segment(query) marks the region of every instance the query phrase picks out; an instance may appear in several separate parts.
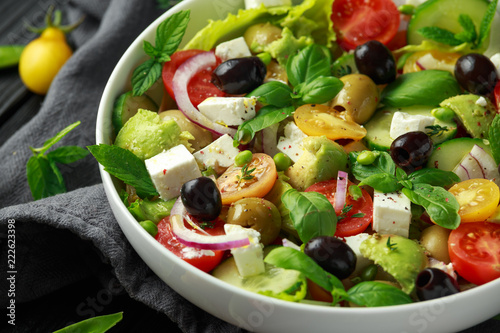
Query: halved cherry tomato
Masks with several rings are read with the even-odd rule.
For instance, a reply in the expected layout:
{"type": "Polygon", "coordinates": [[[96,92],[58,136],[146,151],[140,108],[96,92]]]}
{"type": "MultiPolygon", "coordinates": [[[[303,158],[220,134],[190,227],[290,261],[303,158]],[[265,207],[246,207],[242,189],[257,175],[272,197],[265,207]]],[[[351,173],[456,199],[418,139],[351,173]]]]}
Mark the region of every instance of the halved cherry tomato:
{"type": "Polygon", "coordinates": [[[460,206],[458,213],[461,218],[461,222],[476,222],[483,221],[493,214],[499,204],[500,196],[500,188],[493,182],[486,179],[470,179],[456,184],[449,189],[449,192],[455,196],[460,206]]]}
{"type": "Polygon", "coordinates": [[[394,2],[390,0],[334,0],[332,7],[332,14],[331,19],[336,30],[339,45],[345,50],[351,50],[364,43],[370,40],[377,40],[384,44],[388,44],[396,34],[399,28],[400,22],[400,14],[394,2]]]}
{"type": "MultiPolygon", "coordinates": [[[[344,209],[346,213],[337,210],[336,213],[339,218],[336,229],[335,236],[340,237],[346,237],[358,234],[364,231],[370,224],[373,218],[373,202],[371,197],[363,188],[362,190],[363,196],[357,200],[355,200],[349,195],[347,195],[344,209]]],[[[335,195],[337,184],[337,180],[333,179],[313,184],[304,191],[309,192],[313,191],[325,195],[330,202],[334,205],[335,199],[335,195]]],[[[348,186],[354,185],[349,181],[348,186]]]]}
{"type": "Polygon", "coordinates": [[[420,71],[426,69],[436,69],[448,71],[454,73],[455,64],[461,55],[457,53],[444,52],[437,50],[431,50],[429,51],[419,51],[415,53],[408,57],[403,68],[403,73],[407,73],[420,71]]]}
{"type": "Polygon", "coordinates": [[[312,136],[321,136],[325,135],[328,139],[334,140],[341,139],[346,139],[361,140],[366,134],[366,129],[352,120],[350,118],[344,110],[344,112],[340,112],[328,106],[320,104],[306,104],[297,108],[294,114],[294,119],[297,126],[306,134],[312,136]]]}
{"type": "Polygon", "coordinates": [[[307,284],[309,293],[312,298],[317,301],[325,302],[329,303],[333,302],[333,298],[331,293],[327,291],[314,282],[308,279],[307,280],[307,284]]]}
{"type": "Polygon", "coordinates": [[[495,279],[500,278],[500,224],[484,222],[478,222],[474,223],[464,223],[450,233],[448,244],[449,255],[454,268],[458,274],[470,282],[479,285],[484,284],[495,279]]]}
{"type": "MultiPolygon", "coordinates": [[[[158,233],[155,238],[159,242],[170,251],[177,256],[187,262],[205,272],[209,272],[217,266],[221,261],[225,251],[207,251],[189,247],[179,242],[173,233],[169,217],[166,217],[159,222],[157,226],[158,228],[158,233]],[[208,254],[213,253],[213,256],[208,254]]],[[[220,219],[216,219],[211,226],[205,228],[204,230],[211,235],[216,236],[225,234],[224,229],[224,221],[220,219]]],[[[192,229],[190,225],[186,224],[186,227],[192,229]]]]}
{"type": "Polygon", "coordinates": [[[253,154],[251,162],[242,167],[231,165],[217,180],[217,186],[221,192],[222,204],[225,205],[230,204],[242,198],[255,197],[263,197],[271,190],[277,178],[277,172],[275,164],[272,158],[268,155],[261,153],[253,154]]]}
{"type": "MultiPolygon", "coordinates": [[[[216,68],[208,68],[197,73],[190,81],[188,85],[188,94],[192,104],[196,107],[204,100],[209,97],[223,97],[227,95],[219,89],[214,84],[210,83],[212,71],[216,68]]],[[[195,49],[185,50],[175,52],[171,57],[171,60],[164,64],[162,72],[162,78],[166,89],[169,95],[175,100],[175,96],[173,90],[173,78],[178,67],[188,59],[195,55],[206,51],[195,49]]],[[[219,64],[220,60],[216,63],[219,64]]]]}
{"type": "Polygon", "coordinates": [[[499,80],[496,85],[493,93],[494,97],[494,104],[496,107],[498,112],[500,109],[500,80],[499,80]]]}

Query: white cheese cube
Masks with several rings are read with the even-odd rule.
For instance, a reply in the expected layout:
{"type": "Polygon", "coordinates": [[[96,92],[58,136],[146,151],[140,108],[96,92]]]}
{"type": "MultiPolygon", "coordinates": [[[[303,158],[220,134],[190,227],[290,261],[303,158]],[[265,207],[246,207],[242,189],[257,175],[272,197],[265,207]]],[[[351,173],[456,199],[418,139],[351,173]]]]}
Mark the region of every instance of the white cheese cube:
{"type": "Polygon", "coordinates": [[[224,229],[227,235],[237,233],[243,233],[247,235],[250,241],[249,245],[242,247],[230,249],[233,256],[240,275],[244,277],[260,274],[264,272],[265,268],[263,256],[263,246],[260,242],[260,234],[257,230],[250,228],[245,228],[239,225],[231,224],[225,224],[224,229]]]}
{"type": "Polygon", "coordinates": [[[401,135],[413,131],[421,131],[426,132],[425,127],[433,125],[435,121],[435,118],[431,116],[415,115],[411,115],[407,113],[398,111],[394,113],[394,115],[391,123],[390,134],[391,139],[395,139],[401,135]]]}
{"type": "Polygon", "coordinates": [[[201,172],[195,159],[185,146],[181,144],[154,156],[149,159],[145,160],[146,167],[157,190],[161,199],[168,200],[180,195],[180,190],[183,184],[188,181],[202,176],[201,172]]]}
{"type": "Polygon", "coordinates": [[[383,193],[376,190],[374,191],[373,210],[373,228],[377,233],[384,234],[390,234],[399,235],[407,238],[409,234],[409,228],[411,220],[411,202],[402,192],[383,193]]]}
{"type": "Polygon", "coordinates": [[[247,57],[252,55],[250,50],[243,37],[238,37],[238,38],[222,43],[217,46],[215,50],[215,55],[224,61],[235,58],[247,57]]]}
{"type": "Polygon", "coordinates": [[[478,98],[475,104],[483,107],[486,107],[488,103],[486,99],[482,96],[478,98]]]}
{"type": "Polygon", "coordinates": [[[254,97],[209,97],[199,104],[198,108],[200,112],[212,121],[224,126],[236,126],[240,125],[247,120],[254,118],[256,114],[255,110],[257,99],[254,97]]]}
{"type": "Polygon", "coordinates": [[[245,0],[245,7],[246,9],[257,8],[261,6],[262,4],[267,8],[271,7],[280,6],[291,6],[293,1],[289,0],[245,0]]]}
{"type": "Polygon", "coordinates": [[[493,64],[494,65],[496,69],[498,74],[500,74],[500,53],[495,53],[497,54],[492,55],[490,59],[493,64]]]}
{"type": "Polygon", "coordinates": [[[233,164],[235,156],[239,153],[239,149],[233,146],[233,139],[227,134],[225,134],[204,148],[194,153],[193,155],[199,164],[201,164],[204,168],[211,167],[217,170],[220,167],[226,168],[233,164]]]}
{"type": "Polygon", "coordinates": [[[373,263],[373,261],[363,256],[359,248],[362,242],[367,239],[370,235],[366,233],[361,233],[353,236],[345,237],[344,239],[346,243],[353,251],[357,256],[355,272],[354,270],[353,275],[358,275],[362,272],[364,268],[373,263]]]}
{"type": "Polygon", "coordinates": [[[300,130],[294,122],[289,122],[284,128],[284,137],[280,137],[277,147],[280,151],[289,156],[294,163],[298,160],[305,150],[302,145],[302,140],[308,136],[300,130]]]}

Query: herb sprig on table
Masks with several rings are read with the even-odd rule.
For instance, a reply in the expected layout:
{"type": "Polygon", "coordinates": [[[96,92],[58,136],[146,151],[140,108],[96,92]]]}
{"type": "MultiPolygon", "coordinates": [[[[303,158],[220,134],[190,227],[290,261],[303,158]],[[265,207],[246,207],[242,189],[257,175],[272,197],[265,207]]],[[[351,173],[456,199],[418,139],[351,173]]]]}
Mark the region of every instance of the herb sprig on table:
{"type": "Polygon", "coordinates": [[[43,146],[39,148],[29,147],[33,153],[27,163],[26,170],[28,183],[34,200],[37,200],[66,192],[66,186],[61,172],[56,163],[69,164],[85,157],[89,152],[84,148],[77,146],[61,146],[46,154],[49,149],[58,142],[71,131],[80,124],[80,120],[70,125],[58,133],[53,137],[45,141],[43,146]]]}

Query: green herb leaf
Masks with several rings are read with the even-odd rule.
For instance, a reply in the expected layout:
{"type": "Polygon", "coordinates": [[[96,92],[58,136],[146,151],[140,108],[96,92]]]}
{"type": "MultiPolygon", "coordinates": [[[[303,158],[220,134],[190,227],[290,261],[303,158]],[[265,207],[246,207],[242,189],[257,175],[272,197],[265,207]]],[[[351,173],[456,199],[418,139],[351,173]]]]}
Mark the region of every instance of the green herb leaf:
{"type": "Polygon", "coordinates": [[[89,151],[81,147],[77,146],[62,146],[48,153],[47,156],[50,159],[56,162],[64,164],[69,164],[81,159],[85,157],[89,154],[89,151]]]}
{"type": "Polygon", "coordinates": [[[454,185],[456,183],[460,182],[460,178],[453,172],[430,168],[423,168],[425,169],[418,170],[414,172],[409,175],[409,180],[415,184],[419,183],[423,183],[428,184],[433,186],[437,186],[446,187],[454,185]]]}
{"type": "Polygon", "coordinates": [[[162,64],[155,60],[151,59],[145,62],[137,67],[134,71],[132,75],[133,94],[136,96],[139,96],[143,94],[160,78],[162,69],[162,64]]]}
{"type": "Polygon", "coordinates": [[[441,136],[444,132],[448,131],[448,127],[446,126],[442,126],[438,124],[436,124],[434,125],[424,127],[429,130],[429,131],[425,133],[429,136],[441,136]]]}
{"type": "Polygon", "coordinates": [[[470,43],[475,43],[477,36],[476,28],[472,19],[469,15],[465,14],[460,14],[458,20],[460,25],[465,29],[461,32],[457,34],[455,34],[455,38],[463,42],[470,43]]]}
{"type": "Polygon", "coordinates": [[[55,144],[58,142],[72,130],[76,127],[82,122],[78,121],[72,124],[71,124],[59,132],[53,137],[45,141],[43,147],[39,148],[31,148],[31,149],[34,153],[38,153],[43,154],[55,144]]]}
{"type": "Polygon", "coordinates": [[[316,192],[300,192],[294,189],[290,189],[283,194],[281,199],[286,208],[290,211],[289,215],[300,238],[303,243],[307,243],[311,239],[318,236],[333,236],[336,230],[337,218],[335,211],[332,205],[324,195],[316,192]]]}
{"type": "Polygon", "coordinates": [[[306,82],[304,85],[300,86],[299,94],[301,95],[302,104],[320,104],[325,103],[330,100],[334,98],[342,89],[344,84],[341,80],[335,77],[331,76],[324,77],[318,77],[311,81],[306,82]]]}
{"type": "Polygon", "coordinates": [[[397,249],[397,243],[391,243],[391,237],[388,237],[387,242],[386,244],[388,248],[392,251],[398,250],[397,249]]]}
{"type": "Polygon", "coordinates": [[[392,175],[385,173],[378,173],[380,174],[375,174],[368,177],[362,180],[359,184],[360,186],[364,185],[368,185],[376,190],[381,192],[386,193],[394,192],[399,190],[403,187],[393,174],[392,175]]]}
{"type": "Polygon", "coordinates": [[[287,85],[281,82],[277,81],[270,81],[260,86],[248,94],[247,96],[256,96],[261,103],[271,105],[282,108],[290,105],[292,101],[291,92],[292,94],[292,89],[287,85]]]}
{"type": "Polygon", "coordinates": [[[287,62],[287,74],[290,83],[295,87],[301,83],[309,82],[321,76],[330,76],[331,55],[329,51],[326,47],[316,44],[312,44],[302,49],[295,55],[289,58],[287,62]]]}
{"type": "Polygon", "coordinates": [[[346,299],[360,306],[374,307],[381,306],[389,306],[413,303],[411,297],[400,289],[384,283],[373,281],[366,281],[357,284],[348,290],[346,299]]]}
{"type": "Polygon", "coordinates": [[[386,193],[393,192],[401,189],[402,187],[395,175],[397,167],[390,155],[386,152],[381,152],[374,162],[368,165],[364,165],[357,162],[357,156],[362,152],[351,152],[349,156],[351,163],[351,171],[355,178],[360,181],[360,185],[368,185],[379,191],[386,193]]]}
{"type": "Polygon", "coordinates": [[[413,203],[424,207],[424,208],[434,223],[448,229],[456,229],[460,223],[460,217],[458,214],[459,204],[454,196],[449,192],[443,188],[426,184],[414,184],[413,191],[403,187],[402,191],[410,200],[413,203]]]}
{"type": "Polygon", "coordinates": [[[382,93],[382,99],[381,103],[387,106],[397,107],[401,107],[417,105],[427,105],[436,106],[444,100],[450,97],[455,96],[461,93],[459,84],[450,72],[439,70],[426,70],[424,71],[402,74],[385,88],[382,93]]]}
{"type": "Polygon", "coordinates": [[[489,130],[489,140],[493,158],[497,164],[500,164],[500,114],[496,114],[496,115],[491,124],[489,130]]]}
{"type": "Polygon", "coordinates": [[[143,49],[146,54],[152,58],[155,58],[159,56],[160,54],[160,53],[150,42],[145,40],[143,43],[143,49]]]}
{"type": "Polygon", "coordinates": [[[186,30],[188,24],[190,19],[190,10],[183,10],[176,13],[169,17],[158,26],[156,33],[155,44],[156,42],[156,48],[161,51],[162,54],[170,56],[176,51],[178,47],[181,42],[186,30]]]}
{"type": "Polygon", "coordinates": [[[456,38],[454,33],[448,30],[438,27],[433,26],[429,27],[424,27],[417,30],[417,32],[421,34],[424,38],[428,39],[444,44],[452,46],[457,46],[463,43],[462,41],[456,38]]]}
{"type": "Polygon", "coordinates": [[[477,45],[477,48],[481,47],[482,45],[489,35],[491,28],[492,23],[496,12],[498,1],[499,0],[492,0],[488,6],[486,13],[481,22],[479,29],[479,33],[477,45]]]}
{"type": "Polygon", "coordinates": [[[82,332],[103,333],[107,331],[121,321],[124,313],[120,312],[114,314],[99,316],[84,320],[66,327],[62,329],[56,331],[53,333],[67,333],[82,332]]]}
{"type": "Polygon", "coordinates": [[[139,197],[144,198],[159,195],[151,179],[143,161],[131,152],[125,149],[112,145],[100,144],[87,147],[92,154],[101,165],[104,166],[104,170],[108,172],[112,175],[123,181],[127,184],[135,188],[139,197]]]}
{"type": "Polygon", "coordinates": [[[32,156],[28,161],[26,169],[27,171],[27,179],[34,200],[37,200],[66,192],[66,188],[63,181],[61,184],[61,178],[60,173],[55,173],[53,167],[45,155],[38,155],[36,156],[32,156]]]}

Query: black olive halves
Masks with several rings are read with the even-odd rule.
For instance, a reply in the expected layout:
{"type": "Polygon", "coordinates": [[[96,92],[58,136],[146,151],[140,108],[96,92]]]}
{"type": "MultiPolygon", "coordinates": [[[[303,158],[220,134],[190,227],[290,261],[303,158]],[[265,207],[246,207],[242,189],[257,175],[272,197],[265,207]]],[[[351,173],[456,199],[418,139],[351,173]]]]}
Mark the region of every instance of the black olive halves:
{"type": "Polygon", "coordinates": [[[245,94],[250,92],[262,84],[266,76],[267,72],[266,66],[259,57],[251,56],[250,57],[234,58],[221,63],[212,73],[211,81],[217,88],[226,93],[239,95],[240,94],[245,94]]]}
{"type": "Polygon", "coordinates": [[[222,206],[221,194],[215,183],[211,178],[205,177],[200,177],[184,183],[181,189],[180,195],[182,202],[188,213],[197,219],[205,221],[210,221],[216,219],[221,212],[222,206]]]}
{"type": "Polygon", "coordinates": [[[421,131],[413,131],[404,134],[395,139],[392,143],[390,149],[390,155],[395,163],[406,171],[412,172],[424,166],[427,162],[433,150],[433,143],[427,134],[421,131]]]}
{"type": "Polygon", "coordinates": [[[460,292],[459,287],[455,279],[445,272],[439,269],[435,268],[426,268],[417,275],[416,282],[416,292],[418,297],[421,301],[434,299],[454,294],[460,292]]]}
{"type": "Polygon", "coordinates": [[[378,41],[372,40],[356,47],[354,55],[356,66],[360,73],[368,76],[377,84],[385,84],[394,81],[396,77],[396,63],[394,57],[389,49],[385,45],[378,41]]]}
{"type": "Polygon", "coordinates": [[[474,94],[481,95],[487,95],[493,91],[498,81],[498,75],[495,67],[489,58],[481,54],[473,53],[462,56],[457,60],[454,71],[455,77],[462,88],[474,94]]]}

